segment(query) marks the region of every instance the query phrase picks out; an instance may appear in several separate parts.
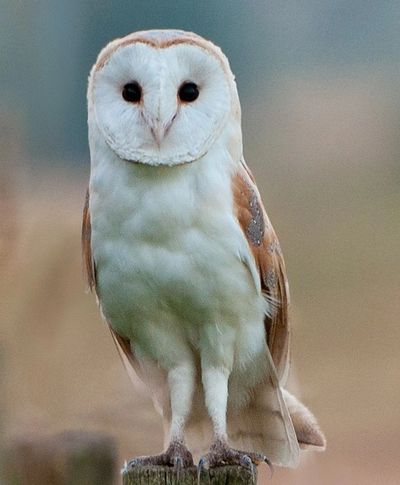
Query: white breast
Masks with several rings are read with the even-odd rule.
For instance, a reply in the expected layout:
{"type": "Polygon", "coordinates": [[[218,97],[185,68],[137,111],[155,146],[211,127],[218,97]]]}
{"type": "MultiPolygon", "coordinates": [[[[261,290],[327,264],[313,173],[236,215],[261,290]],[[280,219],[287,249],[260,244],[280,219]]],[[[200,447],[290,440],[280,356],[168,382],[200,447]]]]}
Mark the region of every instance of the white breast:
{"type": "Polygon", "coordinates": [[[230,182],[233,165],[228,152],[216,146],[212,153],[193,163],[176,167],[153,167],[125,162],[111,154],[107,147],[97,151],[97,158],[93,160],[90,185],[90,207],[92,222],[92,248],[97,270],[98,290],[103,312],[116,331],[133,341],[135,349],[167,368],[199,345],[200,329],[210,328],[209,336],[216,346],[223,345],[224,338],[218,343],[218,334],[237,342],[237,346],[243,347],[242,358],[248,358],[264,349],[263,317],[266,303],[257,290],[249,271],[242,261],[242,255],[248,253],[247,243],[234,215],[230,182]]]}

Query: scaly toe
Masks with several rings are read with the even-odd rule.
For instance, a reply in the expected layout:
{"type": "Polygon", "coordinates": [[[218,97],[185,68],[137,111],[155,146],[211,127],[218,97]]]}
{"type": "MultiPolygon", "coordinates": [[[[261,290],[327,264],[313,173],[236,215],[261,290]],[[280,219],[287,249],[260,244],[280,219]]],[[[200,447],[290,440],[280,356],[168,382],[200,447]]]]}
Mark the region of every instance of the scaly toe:
{"type": "Polygon", "coordinates": [[[265,455],[263,461],[264,462],[268,465],[270,472],[270,478],[272,479],[274,472],[274,468],[272,463],[265,455]]]}
{"type": "Polygon", "coordinates": [[[238,465],[250,469],[254,465],[258,465],[264,462],[268,464],[272,470],[272,465],[269,459],[263,454],[253,452],[249,452],[237,450],[230,447],[223,441],[215,441],[212,445],[208,454],[204,456],[208,459],[209,466],[238,465]]]}
{"type": "Polygon", "coordinates": [[[178,479],[182,469],[194,466],[192,455],[183,443],[179,442],[172,442],[164,453],[152,456],[146,456],[134,458],[126,465],[131,468],[138,466],[172,466],[176,472],[178,479]]]}

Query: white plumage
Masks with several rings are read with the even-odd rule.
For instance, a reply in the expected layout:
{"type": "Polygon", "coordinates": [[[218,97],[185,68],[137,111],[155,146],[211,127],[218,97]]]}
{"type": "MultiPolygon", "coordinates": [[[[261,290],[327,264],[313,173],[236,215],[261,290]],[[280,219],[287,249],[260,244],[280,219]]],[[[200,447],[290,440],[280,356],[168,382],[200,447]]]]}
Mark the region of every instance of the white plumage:
{"type": "Polygon", "coordinates": [[[285,281],[281,289],[286,301],[279,301],[274,292],[281,282],[275,279],[284,269],[277,242],[248,169],[243,161],[239,103],[234,79],[225,56],[214,45],[195,35],[179,31],[151,31],[138,33],[113,42],[102,51],[91,73],[88,92],[91,171],[88,200],[84,218],[84,252],[91,282],[95,287],[102,311],[129,364],[148,386],[168,425],[166,437],[167,452],[157,457],[147,457],[135,462],[190,465],[191,457],[185,445],[196,454],[204,453],[212,441],[216,443],[204,460],[212,465],[224,462],[242,462],[243,455],[229,448],[227,444],[245,449],[252,460],[257,463],[260,451],[276,464],[294,467],[298,461],[299,443],[324,447],[324,439],[311,415],[297,400],[281,389],[287,374],[287,330],[271,355],[267,344],[276,332],[288,325],[286,319],[279,328],[274,324],[278,305],[287,305],[285,281]],[[127,101],[121,94],[128,83],[136,85],[133,101],[127,101]],[[262,250],[277,266],[269,265],[263,275],[262,250]],[[296,409],[297,425],[294,429],[288,406],[296,409]],[[248,227],[242,225],[249,213],[248,227]],[[182,86],[190,92],[182,94],[182,86]],[[197,94],[194,100],[184,99],[197,94]]]}

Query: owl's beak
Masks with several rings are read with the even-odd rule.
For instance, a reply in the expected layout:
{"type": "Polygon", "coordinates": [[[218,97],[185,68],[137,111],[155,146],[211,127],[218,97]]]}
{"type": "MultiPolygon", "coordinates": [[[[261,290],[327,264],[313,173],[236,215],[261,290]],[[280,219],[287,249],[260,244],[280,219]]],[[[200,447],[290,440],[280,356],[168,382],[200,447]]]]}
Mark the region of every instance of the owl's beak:
{"type": "Polygon", "coordinates": [[[151,132],[154,139],[158,146],[160,146],[166,134],[166,130],[162,123],[156,123],[156,124],[150,127],[151,132]]]}
{"type": "Polygon", "coordinates": [[[156,119],[152,117],[145,116],[145,120],[149,127],[152,135],[157,145],[160,146],[163,141],[167,135],[170,128],[172,124],[176,117],[176,113],[166,122],[157,117],[156,119]]]}

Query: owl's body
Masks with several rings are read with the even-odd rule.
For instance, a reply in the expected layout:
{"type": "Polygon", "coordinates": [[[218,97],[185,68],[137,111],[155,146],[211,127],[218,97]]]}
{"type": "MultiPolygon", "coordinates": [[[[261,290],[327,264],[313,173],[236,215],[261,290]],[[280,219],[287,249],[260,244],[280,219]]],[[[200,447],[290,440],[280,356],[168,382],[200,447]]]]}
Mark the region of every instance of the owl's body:
{"type": "Polygon", "coordinates": [[[287,286],[278,242],[266,215],[253,180],[242,158],[240,111],[235,85],[226,60],[215,46],[194,35],[181,32],[151,31],[116,41],[101,53],[92,73],[89,86],[89,134],[91,153],[91,173],[88,203],[84,221],[85,251],[91,282],[95,287],[103,313],[129,363],[150,389],[170,428],[166,442],[183,444],[185,427],[192,451],[203,452],[213,435],[218,444],[230,438],[230,444],[266,454],[275,463],[294,467],[298,460],[299,441],[306,445],[325,446],[311,414],[281,387],[287,375],[288,359],[287,286]],[[137,87],[130,103],[121,97],[121,88],[133,80],[140,85],[139,97],[137,87]],[[181,97],[180,85],[196,85],[196,99],[191,99],[193,90],[181,97]],[[263,264],[262,249],[267,256],[263,264]]]}

